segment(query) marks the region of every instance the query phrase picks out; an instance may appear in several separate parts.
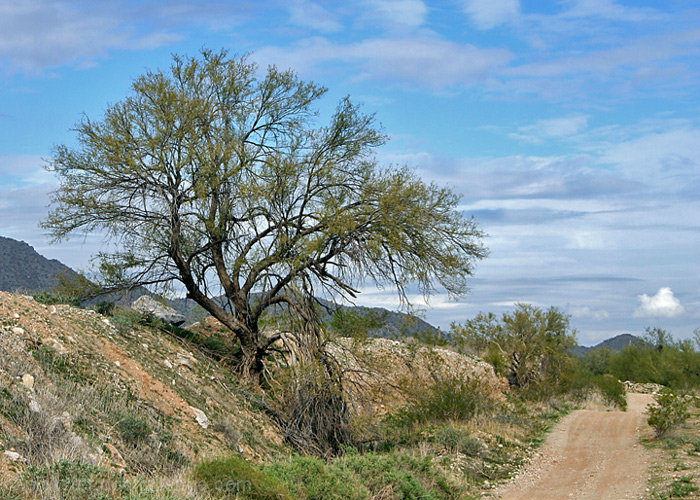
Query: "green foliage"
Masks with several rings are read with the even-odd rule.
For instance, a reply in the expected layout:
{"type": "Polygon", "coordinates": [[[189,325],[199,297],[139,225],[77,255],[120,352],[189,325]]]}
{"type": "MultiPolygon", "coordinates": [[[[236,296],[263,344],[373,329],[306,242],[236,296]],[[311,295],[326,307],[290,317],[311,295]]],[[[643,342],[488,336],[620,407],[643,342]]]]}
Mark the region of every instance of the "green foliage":
{"type": "Polygon", "coordinates": [[[628,346],[618,353],[611,355],[609,362],[609,372],[621,380],[630,380],[642,383],[651,382],[678,389],[688,389],[700,386],[700,351],[696,351],[689,342],[674,342],[668,335],[663,342],[660,349],[655,345],[647,343],[628,346]]]}
{"type": "Polygon", "coordinates": [[[469,433],[458,429],[452,426],[448,425],[439,430],[435,435],[437,442],[452,452],[458,452],[472,457],[477,456],[482,452],[484,447],[478,439],[469,436],[469,433]]]}
{"type": "Polygon", "coordinates": [[[625,385],[612,375],[608,374],[604,374],[596,377],[595,380],[595,384],[606,402],[610,404],[613,404],[626,412],[627,406],[625,385]]]}
{"type": "Polygon", "coordinates": [[[371,498],[370,491],[361,483],[360,478],[347,468],[315,458],[295,456],[288,461],[274,463],[264,468],[267,472],[288,484],[296,487],[299,495],[309,500],[358,500],[371,498]]]}
{"type": "Polygon", "coordinates": [[[407,407],[398,413],[397,418],[408,425],[433,421],[439,422],[451,420],[460,421],[468,421],[480,414],[487,412],[493,408],[493,403],[488,385],[477,378],[462,378],[454,376],[452,377],[438,378],[434,383],[423,388],[414,389],[407,407]]]}
{"type": "Polygon", "coordinates": [[[650,426],[654,428],[657,437],[662,437],[671,430],[686,421],[690,415],[688,409],[690,402],[690,398],[682,394],[675,393],[668,389],[664,389],[654,396],[655,404],[649,406],[647,412],[649,416],[647,420],[650,426]]]}
{"type": "Polygon", "coordinates": [[[114,472],[102,469],[94,465],[78,461],[62,460],[54,464],[46,467],[30,466],[22,473],[21,478],[22,488],[37,498],[68,498],[78,500],[105,500],[117,497],[121,497],[128,492],[128,488],[123,478],[114,472]]]}
{"type": "Polygon", "coordinates": [[[232,455],[227,457],[206,461],[195,466],[193,476],[196,481],[203,486],[216,498],[246,498],[252,500],[292,500],[296,498],[282,481],[262,468],[251,463],[241,457],[232,455]]]}
{"type": "Polygon", "coordinates": [[[492,314],[481,314],[463,324],[453,324],[452,329],[455,346],[481,355],[489,362],[493,364],[497,372],[507,377],[511,386],[516,387],[534,397],[546,397],[566,390],[567,372],[573,369],[574,364],[569,351],[575,343],[575,333],[569,329],[569,317],[554,307],[546,310],[525,304],[518,304],[514,312],[504,314],[500,319],[492,314]]]}
{"type": "Polygon", "coordinates": [[[152,431],[151,427],[146,419],[136,416],[128,416],[118,421],[116,426],[124,442],[133,446],[138,444],[144,441],[148,438],[152,431]]]}
{"type": "Polygon", "coordinates": [[[339,307],[333,313],[328,323],[328,327],[334,332],[340,336],[349,337],[360,340],[368,338],[370,331],[382,326],[382,321],[376,312],[372,311],[361,313],[357,310],[347,308],[339,307]]]}
{"type": "Polygon", "coordinates": [[[464,293],[475,261],[487,255],[475,220],[463,216],[456,193],[426,182],[407,168],[379,167],[373,151],[386,140],[373,121],[347,98],[341,100],[327,126],[316,125],[316,106],[327,89],[300,80],[294,72],[270,67],[262,74],[247,60],[205,50],[197,57],[174,56],[170,70],[149,72],[135,80],[130,95],[108,108],[99,122],[86,118],[76,126],[78,147],[58,146],[49,167],[62,179],[45,226],[57,240],[82,231],[104,231],[121,244],[120,250],[100,256],[104,284],[123,287],[180,280],[191,298],[220,321],[239,339],[243,351],[241,373],[260,374],[271,342],[260,332],[259,321],[268,308],[285,306],[296,316],[315,287],[342,297],[353,297],[357,283],[366,280],[393,286],[404,296],[409,283],[428,295],[439,285],[452,295],[464,293]],[[210,290],[223,290],[227,303],[224,307],[209,295],[210,290]]]}
{"type": "Polygon", "coordinates": [[[699,490],[700,488],[693,483],[693,476],[682,476],[677,479],[675,479],[671,482],[669,493],[670,497],[684,497],[688,496],[692,493],[699,490]]]}
{"type": "Polygon", "coordinates": [[[67,304],[76,307],[80,306],[80,301],[78,297],[52,291],[42,291],[33,294],[32,297],[39,303],[47,305],[67,304]]]}
{"type": "Polygon", "coordinates": [[[143,313],[134,310],[130,308],[114,308],[110,322],[122,335],[127,334],[132,330],[145,321],[145,317],[143,313]]]}
{"type": "Polygon", "coordinates": [[[337,467],[342,467],[356,474],[360,482],[372,493],[373,498],[385,491],[393,491],[396,498],[409,499],[424,499],[461,498],[461,492],[459,488],[445,480],[436,469],[430,457],[417,458],[405,453],[395,452],[384,454],[370,452],[365,454],[350,453],[337,459],[334,463],[337,467]]]}

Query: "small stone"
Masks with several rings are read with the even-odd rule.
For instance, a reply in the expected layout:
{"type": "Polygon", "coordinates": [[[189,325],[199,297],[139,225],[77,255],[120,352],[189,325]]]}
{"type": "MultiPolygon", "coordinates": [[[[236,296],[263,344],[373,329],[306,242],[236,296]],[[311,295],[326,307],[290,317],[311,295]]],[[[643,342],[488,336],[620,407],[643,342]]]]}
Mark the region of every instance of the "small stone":
{"type": "Polygon", "coordinates": [[[55,306],[56,305],[52,305],[50,308],[50,314],[56,314],[57,310],[55,306]]]}
{"type": "Polygon", "coordinates": [[[194,417],[197,422],[201,427],[205,429],[208,428],[209,424],[209,420],[204,412],[201,410],[190,406],[190,408],[194,414],[194,417]]]}
{"type": "Polygon", "coordinates": [[[121,366],[119,361],[117,360],[113,362],[115,363],[114,364],[118,367],[120,367],[121,366]]]}
{"type": "Polygon", "coordinates": [[[25,330],[23,328],[19,327],[13,327],[11,332],[17,335],[23,335],[25,334],[25,330]]]}
{"type": "Polygon", "coordinates": [[[24,374],[22,377],[22,384],[27,388],[31,390],[35,389],[34,388],[35,380],[33,375],[29,374],[24,374]]]}
{"type": "Polygon", "coordinates": [[[146,350],[148,350],[149,346],[147,344],[143,343],[140,345],[146,350]]]}
{"type": "Polygon", "coordinates": [[[171,369],[173,368],[173,364],[168,360],[166,358],[163,362],[166,367],[171,369]]]}
{"type": "Polygon", "coordinates": [[[101,320],[103,321],[102,322],[107,325],[107,326],[112,327],[112,325],[110,321],[108,320],[110,319],[105,318],[101,320]]]}
{"type": "Polygon", "coordinates": [[[19,453],[12,451],[6,450],[8,451],[4,451],[4,455],[10,460],[14,462],[20,461],[24,461],[24,459],[19,453]]]}
{"type": "Polygon", "coordinates": [[[31,411],[35,413],[40,413],[42,410],[41,405],[37,402],[35,400],[31,400],[28,406],[30,410],[31,411]]]}
{"type": "Polygon", "coordinates": [[[14,313],[13,316],[15,319],[19,319],[20,317],[21,316],[17,313],[14,313]]]}
{"type": "Polygon", "coordinates": [[[105,446],[111,455],[114,462],[117,467],[122,469],[126,467],[126,463],[118,450],[115,446],[110,443],[106,443],[105,446]]]}
{"type": "Polygon", "coordinates": [[[177,365],[182,366],[192,367],[193,361],[194,359],[192,355],[188,355],[180,353],[177,353],[177,356],[175,362],[177,365]]]}

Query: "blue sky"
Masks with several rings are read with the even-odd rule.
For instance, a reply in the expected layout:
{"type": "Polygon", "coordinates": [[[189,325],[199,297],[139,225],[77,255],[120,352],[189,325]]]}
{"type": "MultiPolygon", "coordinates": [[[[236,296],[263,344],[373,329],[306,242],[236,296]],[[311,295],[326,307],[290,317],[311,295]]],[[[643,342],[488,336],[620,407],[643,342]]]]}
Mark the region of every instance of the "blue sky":
{"type": "MultiPolygon", "coordinates": [[[[302,77],[329,87],[321,112],[328,113],[345,94],[375,114],[392,140],[377,153],[382,163],[409,164],[427,180],[450,186],[462,195],[462,210],[478,218],[492,254],[478,265],[470,294],[453,303],[438,293],[424,310],[427,320],[444,327],[482,311],[505,312],[519,301],[558,307],[570,314],[582,344],[591,344],[620,332],[640,333],[648,326],[664,327],[678,337],[689,337],[700,321],[700,1],[658,1],[570,0],[542,2],[511,0],[379,0],[247,2],[139,1],[0,1],[0,235],[25,240],[43,254],[84,270],[101,242],[95,234],[52,246],[36,224],[46,215],[49,194],[56,181],[42,168],[54,145],[75,141],[71,128],[83,114],[98,119],[107,105],[127,96],[132,80],[149,69],[167,68],[172,53],[195,54],[201,47],[248,54],[263,67],[269,64],[294,68],[302,77]]],[[[394,294],[367,288],[360,303],[396,307],[394,294]]]]}

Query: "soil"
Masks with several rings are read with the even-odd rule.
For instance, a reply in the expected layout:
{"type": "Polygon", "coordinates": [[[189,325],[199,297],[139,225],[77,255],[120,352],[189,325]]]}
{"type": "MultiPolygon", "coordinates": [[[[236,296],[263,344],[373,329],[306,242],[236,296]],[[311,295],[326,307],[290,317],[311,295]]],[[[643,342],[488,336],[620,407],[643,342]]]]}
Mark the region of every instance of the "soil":
{"type": "Polygon", "coordinates": [[[503,500],[562,499],[626,499],[643,497],[647,490],[649,465],[651,460],[648,451],[638,442],[642,433],[651,433],[645,422],[644,411],[653,400],[652,395],[628,393],[628,411],[577,410],[565,417],[549,435],[546,442],[523,472],[494,493],[503,500]]]}

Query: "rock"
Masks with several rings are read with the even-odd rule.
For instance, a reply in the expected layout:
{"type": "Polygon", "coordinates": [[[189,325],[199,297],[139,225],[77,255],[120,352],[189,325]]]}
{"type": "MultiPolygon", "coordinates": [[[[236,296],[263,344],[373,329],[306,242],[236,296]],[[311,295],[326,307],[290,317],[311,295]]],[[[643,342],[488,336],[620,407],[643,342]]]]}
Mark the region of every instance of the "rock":
{"type": "Polygon", "coordinates": [[[24,374],[22,377],[22,384],[27,388],[31,390],[35,389],[34,388],[35,380],[33,375],[29,374],[24,374]]]}
{"type": "Polygon", "coordinates": [[[69,351],[63,344],[60,340],[53,338],[44,339],[44,343],[48,346],[52,348],[59,354],[67,354],[69,351]]]}
{"type": "Polygon", "coordinates": [[[174,309],[158,301],[152,297],[144,294],[131,304],[131,308],[137,311],[153,315],[155,317],[177,326],[183,324],[186,318],[174,309]]]}
{"type": "Polygon", "coordinates": [[[208,428],[209,424],[210,424],[209,420],[206,415],[203,411],[196,408],[190,406],[190,408],[194,414],[194,417],[197,422],[201,427],[205,429],[208,428]]]}
{"type": "Polygon", "coordinates": [[[30,410],[31,411],[35,413],[40,413],[42,410],[41,406],[37,401],[33,400],[31,400],[28,406],[30,410]]]}
{"type": "Polygon", "coordinates": [[[25,461],[25,460],[19,453],[12,451],[8,450],[3,453],[10,461],[16,462],[21,461],[25,461]]]}
{"type": "Polygon", "coordinates": [[[15,319],[19,319],[20,317],[21,316],[17,313],[14,313],[13,316],[15,319]]]}
{"type": "Polygon", "coordinates": [[[163,362],[163,363],[167,368],[171,369],[173,368],[173,364],[168,360],[166,358],[163,362]]]}
{"type": "Polygon", "coordinates": [[[11,332],[17,335],[23,335],[25,334],[25,330],[23,328],[19,327],[13,327],[11,332]]]}
{"type": "Polygon", "coordinates": [[[126,463],[125,461],[116,447],[110,443],[106,443],[104,446],[109,452],[113,459],[115,467],[122,469],[126,468],[126,463]]]}
{"type": "Polygon", "coordinates": [[[179,366],[186,366],[191,368],[194,360],[192,356],[187,354],[177,353],[176,357],[175,364],[179,366]]]}

